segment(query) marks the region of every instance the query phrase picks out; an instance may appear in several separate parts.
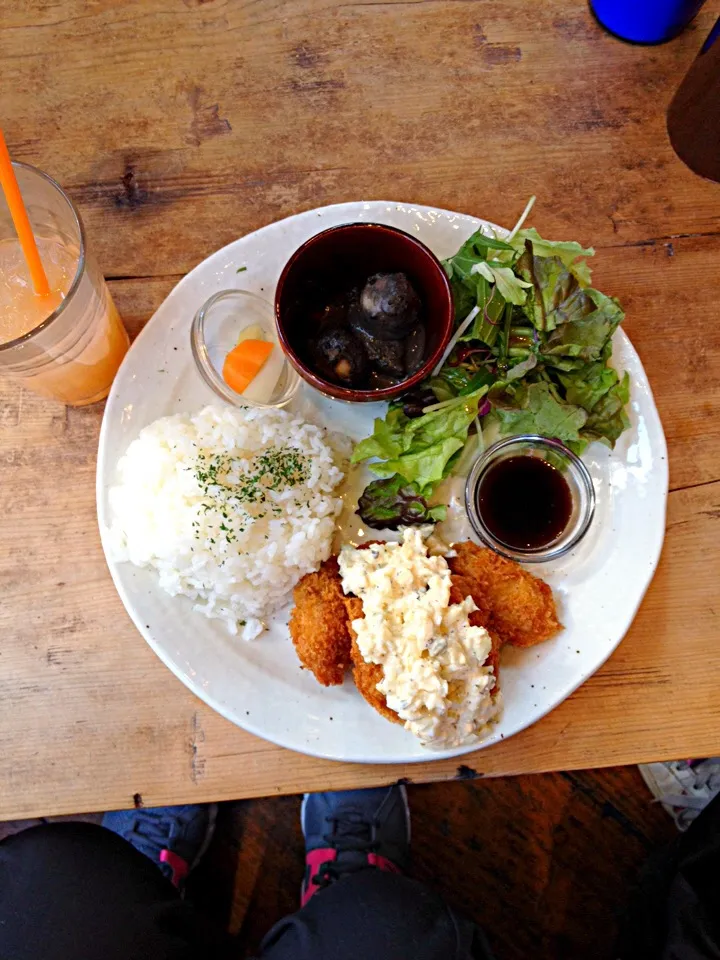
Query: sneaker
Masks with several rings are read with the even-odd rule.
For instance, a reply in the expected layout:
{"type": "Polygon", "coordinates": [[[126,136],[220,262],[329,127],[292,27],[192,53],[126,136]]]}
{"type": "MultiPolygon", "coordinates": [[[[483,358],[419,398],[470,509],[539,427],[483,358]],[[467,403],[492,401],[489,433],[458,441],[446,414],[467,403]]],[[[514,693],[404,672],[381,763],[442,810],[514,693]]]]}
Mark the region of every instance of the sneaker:
{"type": "Polygon", "coordinates": [[[405,786],[393,786],[388,788],[306,794],[302,803],[301,822],[306,844],[306,870],[302,887],[301,902],[303,907],[315,893],[345,875],[370,867],[397,873],[405,872],[409,858],[410,836],[410,817],[405,786]]]}
{"type": "Polygon", "coordinates": [[[217,813],[217,804],[203,805],[187,805],[108,812],[103,816],[102,825],[120,836],[157,865],[161,871],[177,888],[181,888],[190,871],[194,868],[208,848],[214,832],[217,813]]]}
{"type": "Polygon", "coordinates": [[[706,759],[639,765],[639,770],[651,792],[673,818],[679,830],[686,831],[690,824],[720,791],[720,757],[706,759]]]}

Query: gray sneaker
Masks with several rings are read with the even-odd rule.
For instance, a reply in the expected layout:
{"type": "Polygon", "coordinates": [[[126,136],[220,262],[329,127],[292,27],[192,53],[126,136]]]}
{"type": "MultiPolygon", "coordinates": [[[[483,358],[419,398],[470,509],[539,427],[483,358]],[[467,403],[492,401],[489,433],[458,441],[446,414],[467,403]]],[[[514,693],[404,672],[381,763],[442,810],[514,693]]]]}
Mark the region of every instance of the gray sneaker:
{"type": "Polygon", "coordinates": [[[406,869],[409,858],[410,838],[410,819],[405,786],[394,786],[385,788],[306,794],[303,801],[301,815],[302,827],[306,843],[306,869],[302,887],[301,901],[303,906],[314,893],[345,875],[370,867],[401,874],[406,869]]]}
{"type": "Polygon", "coordinates": [[[213,836],[217,814],[217,804],[185,805],[109,812],[104,815],[102,825],[123,838],[157,865],[161,871],[177,888],[182,889],[185,879],[206,851],[213,836]]]}

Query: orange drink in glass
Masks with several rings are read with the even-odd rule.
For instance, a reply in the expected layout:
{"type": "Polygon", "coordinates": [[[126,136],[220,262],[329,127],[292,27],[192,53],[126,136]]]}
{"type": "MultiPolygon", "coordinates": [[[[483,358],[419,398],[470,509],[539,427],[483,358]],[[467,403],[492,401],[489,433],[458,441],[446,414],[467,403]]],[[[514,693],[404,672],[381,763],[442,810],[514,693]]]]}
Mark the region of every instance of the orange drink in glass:
{"type": "Polygon", "coordinates": [[[77,210],[59,185],[44,173],[30,166],[15,162],[13,167],[50,288],[49,296],[38,297],[35,292],[6,201],[0,192],[0,375],[18,378],[33,392],[76,406],[90,404],[106,397],[118,368],[129,346],[129,339],[97,264],[87,248],[83,226],[77,210]]]}

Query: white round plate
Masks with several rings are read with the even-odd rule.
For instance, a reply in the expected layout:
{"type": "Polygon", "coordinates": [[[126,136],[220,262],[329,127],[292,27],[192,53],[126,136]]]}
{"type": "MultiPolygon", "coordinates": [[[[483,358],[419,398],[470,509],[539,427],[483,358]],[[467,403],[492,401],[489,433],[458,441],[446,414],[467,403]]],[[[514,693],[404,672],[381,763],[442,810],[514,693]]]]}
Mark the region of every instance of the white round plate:
{"type": "MultiPolygon", "coordinates": [[[[553,709],[599,668],[617,646],[630,625],[656,567],[663,541],[668,478],[666,446],[662,428],[643,366],[625,334],[619,331],[614,342],[614,364],[631,372],[630,427],[613,452],[595,443],[583,457],[593,476],[599,507],[590,533],[577,549],[559,561],[534,568],[554,589],[564,630],[552,641],[530,650],[505,649],[502,662],[504,714],[482,747],[517,733],[553,709]]],[[[399,725],[389,723],[367,705],[348,678],[341,687],[323,688],[299,665],[287,629],[288,608],[272,620],[268,632],[249,644],[229,635],[224,625],[193,612],[188,598],[168,596],[159,589],[152,571],[114,562],[106,549],[108,565],[122,601],[141,634],[167,666],[199,697],[234,723],[259,736],[296,751],[335,760],[382,763],[409,762],[461,755],[478,746],[441,752],[429,751],[399,725]]],[[[243,288],[272,299],[281,269],[296,247],[320,230],[345,222],[372,221],[393,225],[421,238],[440,258],[450,256],[484,220],[426,207],[377,201],[345,203],[306,212],[267,226],[217,251],[180,281],[143,330],[122,364],[107,402],[100,439],[97,474],[97,510],[102,537],[109,522],[107,491],[114,484],[117,461],[142,428],[159,417],[180,412],[196,412],[206,404],[221,402],[199,378],[190,351],[190,324],[195,311],[212,294],[224,288],[243,288]]],[[[383,414],[384,404],[349,405],[327,400],[304,385],[292,408],[314,421],[339,429],[356,441],[371,431],[373,417],[383,414]]],[[[357,534],[359,523],[348,508],[342,520],[346,540],[357,534]]]]}

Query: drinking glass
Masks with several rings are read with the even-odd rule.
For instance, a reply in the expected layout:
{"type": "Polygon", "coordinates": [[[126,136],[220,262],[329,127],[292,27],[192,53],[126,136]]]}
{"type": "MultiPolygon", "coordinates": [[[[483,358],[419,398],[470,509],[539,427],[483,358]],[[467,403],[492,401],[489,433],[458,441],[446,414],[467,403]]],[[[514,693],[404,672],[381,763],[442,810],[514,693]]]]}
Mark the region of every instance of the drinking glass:
{"type": "Polygon", "coordinates": [[[129,339],[98,266],[87,247],[84,229],[78,211],[59,185],[44,172],[16,161],[13,165],[33,230],[41,251],[55,250],[68,270],[69,286],[53,311],[28,290],[24,264],[17,255],[15,229],[5,200],[0,192],[0,311],[18,316],[17,303],[13,304],[13,298],[22,296],[22,307],[18,315],[23,324],[12,331],[0,325],[0,375],[16,378],[35,393],[75,406],[91,404],[106,397],[118,368],[129,346],[129,339]]]}

